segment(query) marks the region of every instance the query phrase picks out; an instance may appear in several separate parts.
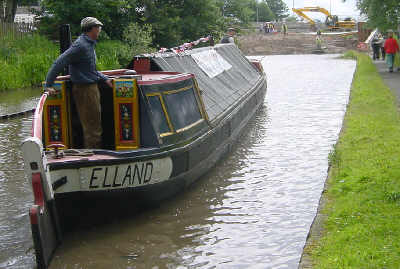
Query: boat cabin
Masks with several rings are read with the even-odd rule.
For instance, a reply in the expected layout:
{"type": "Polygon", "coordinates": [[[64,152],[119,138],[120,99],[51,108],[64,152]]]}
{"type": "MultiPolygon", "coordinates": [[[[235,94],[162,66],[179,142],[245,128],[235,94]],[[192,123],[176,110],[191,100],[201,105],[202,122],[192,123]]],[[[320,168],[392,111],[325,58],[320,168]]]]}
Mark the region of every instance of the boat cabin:
{"type": "MultiPolygon", "coordinates": [[[[137,57],[130,64],[130,69],[122,69],[102,72],[113,79],[113,89],[104,83],[98,84],[101,96],[102,120],[103,135],[102,140],[104,150],[117,151],[137,150],[143,148],[160,148],[188,140],[208,128],[208,120],[198,85],[193,74],[185,73],[162,71],[147,57],[137,57]]],[[[43,110],[43,125],[35,119],[33,131],[37,137],[42,137],[43,146],[47,149],[53,148],[74,149],[83,148],[83,138],[82,129],[71,92],[72,84],[67,76],[59,76],[54,85],[57,93],[53,95],[43,94],[41,102],[43,110]]]]}

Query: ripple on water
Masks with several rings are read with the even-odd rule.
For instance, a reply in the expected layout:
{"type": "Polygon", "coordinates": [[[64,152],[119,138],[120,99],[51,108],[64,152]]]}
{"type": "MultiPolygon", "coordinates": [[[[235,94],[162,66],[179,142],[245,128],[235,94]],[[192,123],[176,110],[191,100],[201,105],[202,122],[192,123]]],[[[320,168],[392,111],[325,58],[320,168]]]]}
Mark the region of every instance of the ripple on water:
{"type": "Polygon", "coordinates": [[[0,250],[0,268],[25,268],[33,267],[34,261],[32,247],[33,245],[31,237],[30,226],[28,218],[28,209],[33,199],[32,197],[30,184],[26,179],[23,170],[23,163],[20,149],[20,145],[24,138],[29,137],[31,126],[31,119],[29,117],[2,121],[0,124],[0,154],[0,250]]]}

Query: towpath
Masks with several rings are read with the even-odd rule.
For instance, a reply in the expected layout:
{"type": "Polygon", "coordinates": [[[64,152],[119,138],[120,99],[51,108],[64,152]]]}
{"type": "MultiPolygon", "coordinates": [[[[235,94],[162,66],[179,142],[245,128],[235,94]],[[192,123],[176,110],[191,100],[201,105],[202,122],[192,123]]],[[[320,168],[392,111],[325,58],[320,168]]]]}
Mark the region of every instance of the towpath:
{"type": "Polygon", "coordinates": [[[392,73],[388,72],[388,69],[386,64],[385,61],[383,61],[377,60],[379,61],[374,61],[375,64],[379,73],[386,84],[392,91],[395,95],[397,99],[398,105],[400,105],[400,72],[396,71],[392,73]]]}
{"type": "MultiPolygon", "coordinates": [[[[400,71],[391,72],[393,73],[388,72],[388,68],[385,61],[378,60],[374,62],[378,72],[387,86],[388,86],[396,97],[398,106],[400,106],[400,71]]],[[[317,240],[322,236],[323,228],[322,223],[326,217],[323,213],[319,212],[318,213],[312,225],[307,242],[307,244],[311,244],[317,240]]],[[[312,264],[312,260],[307,252],[303,252],[303,254],[299,265],[299,269],[309,269],[313,268],[312,264]]],[[[323,208],[326,201],[325,196],[321,197],[319,209],[323,208]]]]}

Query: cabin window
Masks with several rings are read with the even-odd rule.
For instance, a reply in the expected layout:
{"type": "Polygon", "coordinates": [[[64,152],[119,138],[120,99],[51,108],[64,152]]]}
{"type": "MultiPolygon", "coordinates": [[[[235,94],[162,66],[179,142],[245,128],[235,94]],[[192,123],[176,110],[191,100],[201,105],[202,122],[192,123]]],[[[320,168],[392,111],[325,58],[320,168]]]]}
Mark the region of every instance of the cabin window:
{"type": "Polygon", "coordinates": [[[167,109],[170,118],[175,131],[186,127],[198,121],[202,118],[198,105],[196,98],[193,91],[193,86],[188,87],[173,91],[168,91],[164,92],[163,96],[167,109]]]}
{"type": "Polygon", "coordinates": [[[161,94],[156,94],[158,95],[148,95],[147,97],[152,111],[153,117],[152,119],[159,133],[168,133],[172,131],[169,125],[165,115],[162,103],[161,94]]]}
{"type": "Polygon", "coordinates": [[[158,135],[161,137],[172,135],[189,129],[203,121],[204,115],[200,106],[200,102],[197,97],[196,86],[192,79],[188,80],[182,81],[175,83],[149,85],[144,85],[142,88],[146,95],[152,116],[152,122],[158,135]]]}

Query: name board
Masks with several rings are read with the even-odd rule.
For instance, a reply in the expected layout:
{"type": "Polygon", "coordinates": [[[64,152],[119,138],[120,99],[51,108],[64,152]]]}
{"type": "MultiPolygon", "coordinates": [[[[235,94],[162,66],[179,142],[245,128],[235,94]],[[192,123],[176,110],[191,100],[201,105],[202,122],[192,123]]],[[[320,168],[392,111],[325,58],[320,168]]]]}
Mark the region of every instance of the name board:
{"type": "Polygon", "coordinates": [[[165,158],[125,164],[106,166],[99,166],[87,168],[80,168],[79,171],[81,182],[81,190],[86,191],[94,191],[110,189],[116,189],[136,187],[158,183],[168,180],[170,178],[172,171],[172,161],[170,157],[165,158]]]}
{"type": "Polygon", "coordinates": [[[208,50],[193,54],[191,54],[192,57],[199,67],[211,78],[212,78],[218,75],[226,70],[228,70],[233,67],[220,55],[213,49],[209,50],[208,50]]]}

